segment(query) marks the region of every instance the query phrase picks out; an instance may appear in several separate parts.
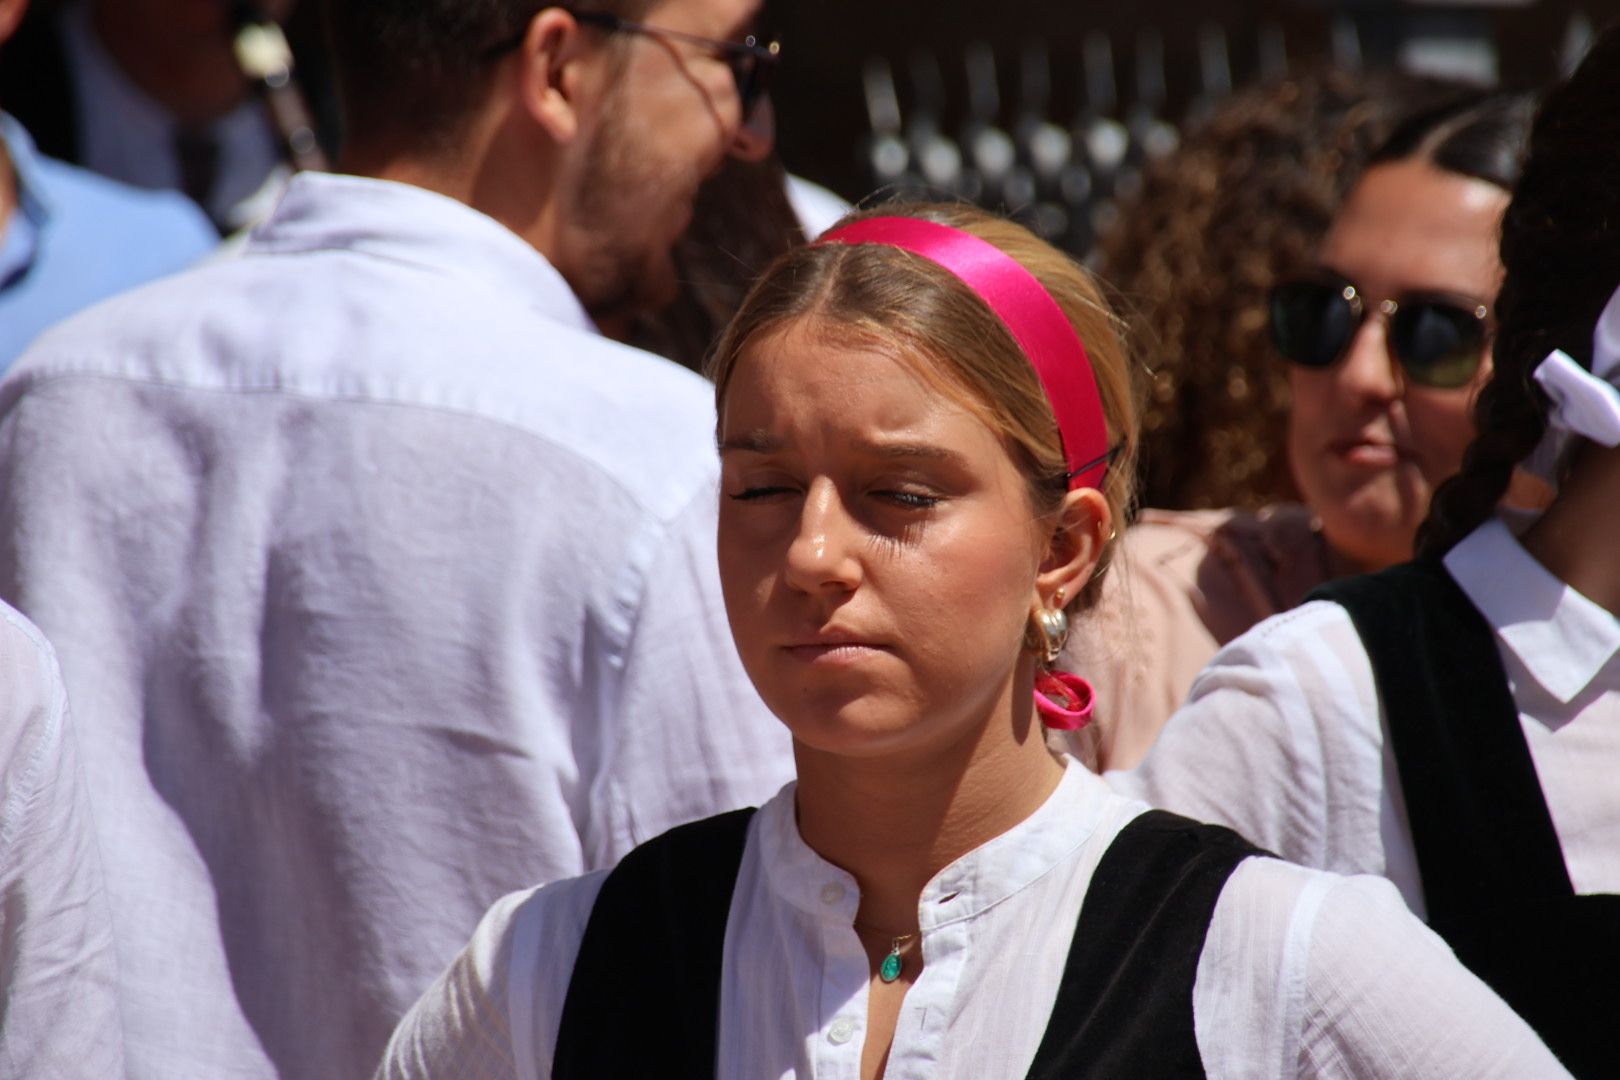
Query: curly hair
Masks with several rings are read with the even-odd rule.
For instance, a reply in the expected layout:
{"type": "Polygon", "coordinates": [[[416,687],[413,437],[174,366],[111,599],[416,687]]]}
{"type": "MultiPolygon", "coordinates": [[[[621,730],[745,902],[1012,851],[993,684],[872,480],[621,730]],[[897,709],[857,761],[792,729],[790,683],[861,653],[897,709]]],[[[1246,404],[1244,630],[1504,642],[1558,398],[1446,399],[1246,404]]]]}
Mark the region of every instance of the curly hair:
{"type": "Polygon", "coordinates": [[[1100,238],[1098,269],[1145,338],[1137,343],[1154,375],[1143,418],[1140,505],[1178,509],[1259,506],[1299,498],[1285,455],[1289,395],[1287,372],[1276,360],[1267,333],[1267,292],[1278,276],[1310,261],[1337,211],[1364,166],[1406,113],[1457,92],[1450,84],[1400,75],[1365,76],[1329,68],[1237,93],[1189,131],[1178,152],[1149,168],[1139,191],[1122,205],[1118,225],[1100,238]]]}
{"type": "Polygon", "coordinates": [[[1466,453],[1461,471],[1437,491],[1418,541],[1422,554],[1441,555],[1490,516],[1507,489],[1515,467],[1538,445],[1547,427],[1548,400],[1531,376],[1551,350],[1560,349],[1590,369],[1594,323],[1620,283],[1620,110],[1620,24],[1607,29],[1569,80],[1548,95],[1534,121],[1523,173],[1503,220],[1501,256],[1506,275],[1497,302],[1497,328],[1493,351],[1493,375],[1480,394],[1474,411],[1478,434],[1466,453]]]}

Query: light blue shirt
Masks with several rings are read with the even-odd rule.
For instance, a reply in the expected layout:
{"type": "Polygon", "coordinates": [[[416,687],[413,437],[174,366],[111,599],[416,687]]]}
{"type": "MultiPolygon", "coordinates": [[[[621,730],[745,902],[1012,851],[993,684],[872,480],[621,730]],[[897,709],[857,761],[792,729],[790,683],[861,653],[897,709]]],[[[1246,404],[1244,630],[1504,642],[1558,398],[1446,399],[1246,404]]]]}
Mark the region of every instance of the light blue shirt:
{"type": "Polygon", "coordinates": [[[19,122],[0,112],[0,135],[17,180],[18,202],[8,220],[0,221],[0,371],[4,370],[42,330],[94,302],[185,267],[212,250],[219,238],[204,215],[187,199],[175,193],[139,191],[40,154],[19,122]]]}

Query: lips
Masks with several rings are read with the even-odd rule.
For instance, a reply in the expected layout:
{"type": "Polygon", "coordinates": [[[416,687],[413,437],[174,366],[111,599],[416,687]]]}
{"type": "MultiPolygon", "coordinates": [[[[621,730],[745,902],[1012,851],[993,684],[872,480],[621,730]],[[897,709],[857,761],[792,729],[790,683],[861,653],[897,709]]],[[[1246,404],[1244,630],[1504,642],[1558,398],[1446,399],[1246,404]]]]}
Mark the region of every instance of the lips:
{"type": "Polygon", "coordinates": [[[1349,464],[1369,468],[1386,468],[1394,466],[1410,455],[1395,442],[1374,436],[1356,436],[1331,442],[1328,449],[1335,455],[1349,464]]]}
{"type": "Polygon", "coordinates": [[[855,632],[837,628],[829,628],[807,634],[781,647],[787,654],[804,662],[837,664],[854,663],[893,651],[888,645],[855,632]]]}

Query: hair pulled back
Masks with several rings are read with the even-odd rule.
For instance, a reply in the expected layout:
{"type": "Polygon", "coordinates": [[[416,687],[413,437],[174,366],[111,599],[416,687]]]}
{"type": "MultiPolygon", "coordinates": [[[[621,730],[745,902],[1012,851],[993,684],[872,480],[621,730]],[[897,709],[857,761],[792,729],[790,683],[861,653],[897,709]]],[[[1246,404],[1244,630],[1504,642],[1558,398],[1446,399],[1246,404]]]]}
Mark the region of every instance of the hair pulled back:
{"type": "MultiPolygon", "coordinates": [[[[751,342],[803,321],[830,341],[881,347],[974,412],[1001,436],[1023,473],[1036,515],[1055,515],[1068,489],[1067,466],[1054,414],[1032,364],[995,312],[956,276],[925,258],[888,245],[804,245],[779,257],[753,286],[719,341],[710,366],[721,416],[737,361],[751,342]]],[[[1097,383],[1111,447],[1119,447],[1101,488],[1117,526],[1122,528],[1132,495],[1138,433],[1137,396],[1120,326],[1090,275],[1072,260],[1019,225],[965,205],[891,203],[847,216],[841,224],[868,217],[909,216],[957,228],[991,243],[1030,271],[1059,305],[1084,344],[1097,383]]],[[[1089,585],[1068,607],[1077,611],[1093,604],[1115,545],[1110,537],[1089,585]]]]}
{"type": "Polygon", "coordinates": [[[1424,554],[1442,554],[1493,514],[1517,465],[1537,447],[1547,427],[1548,398],[1533,381],[1533,372],[1550,351],[1561,349],[1589,370],[1592,362],[1592,335],[1597,320],[1620,280],[1620,89],[1620,25],[1605,31],[1571,79],[1548,95],[1535,120],[1522,178],[1504,217],[1501,252],[1506,277],[1498,299],[1493,373],[1474,408],[1478,434],[1466,453],[1461,471],[1438,490],[1419,539],[1424,554]]]}
{"type": "Polygon", "coordinates": [[[1368,166],[1418,159],[1444,171],[1493,184],[1511,193],[1520,181],[1525,148],[1535,111],[1535,99],[1528,94],[1471,92],[1420,111],[1402,122],[1373,154],[1368,166]]]}

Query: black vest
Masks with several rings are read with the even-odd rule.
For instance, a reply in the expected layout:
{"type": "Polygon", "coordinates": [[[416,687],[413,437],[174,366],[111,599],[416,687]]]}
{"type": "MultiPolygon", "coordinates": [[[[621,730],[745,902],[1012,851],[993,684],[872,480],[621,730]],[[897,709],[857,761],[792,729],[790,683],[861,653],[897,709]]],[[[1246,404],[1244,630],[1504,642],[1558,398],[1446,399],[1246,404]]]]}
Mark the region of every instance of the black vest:
{"type": "Polygon", "coordinates": [[[1576,896],[1522,730],[1492,629],[1440,563],[1426,560],[1323,586],[1311,598],[1336,601],[1348,611],[1371,661],[1405,801],[1430,924],[1467,965],[1529,1022],[1570,1070],[1581,1077],[1620,1077],[1620,895],[1576,896]]]}
{"type": "MultiPolygon", "coordinates": [[[[709,1080],[715,1072],[723,941],[751,809],[682,826],[632,851],[605,880],[587,924],[562,1013],[553,1067],[553,1080],[605,1080],[652,1077],[709,1080]]],[[[1123,828],[1102,858],[1085,898],[1049,1023],[1029,1074],[1030,1080],[1082,1077],[1202,1077],[1204,1073],[1194,1033],[1192,999],[1196,969],[1216,902],[1230,874],[1244,858],[1262,853],[1228,830],[1153,810],[1123,828]]]]}

